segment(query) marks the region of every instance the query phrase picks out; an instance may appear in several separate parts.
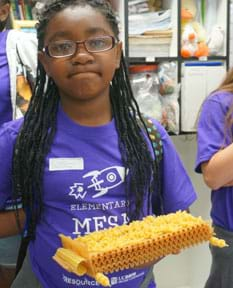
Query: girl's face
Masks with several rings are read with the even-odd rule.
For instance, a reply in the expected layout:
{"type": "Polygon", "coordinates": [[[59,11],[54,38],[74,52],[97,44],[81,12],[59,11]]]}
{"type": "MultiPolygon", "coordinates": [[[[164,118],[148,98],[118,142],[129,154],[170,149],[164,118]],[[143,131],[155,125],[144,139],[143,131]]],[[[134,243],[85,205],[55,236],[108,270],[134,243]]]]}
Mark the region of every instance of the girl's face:
{"type": "MultiPolygon", "coordinates": [[[[121,43],[117,43],[112,49],[96,53],[87,51],[84,44],[78,44],[77,49],[74,55],[61,58],[55,58],[51,57],[44,52],[39,52],[39,59],[45,69],[47,74],[52,78],[58,87],[61,99],[78,100],[92,100],[98,96],[109,97],[109,86],[116,69],[119,68],[121,53],[121,43]]],[[[60,12],[52,18],[47,27],[45,33],[44,45],[45,49],[49,45],[51,52],[51,47],[55,47],[53,51],[60,51],[56,45],[66,40],[79,41],[84,41],[88,39],[105,36],[115,36],[110,26],[103,15],[89,6],[82,7],[81,6],[67,8],[60,12]]],[[[66,44],[62,48],[62,50],[67,47],[66,44]]],[[[95,40],[91,45],[96,45],[95,40]]],[[[68,46],[70,45],[68,41],[68,46]]]]}
{"type": "Polygon", "coordinates": [[[6,25],[7,21],[10,11],[10,5],[9,3],[3,4],[4,2],[0,0],[0,32],[4,30],[6,25]]]}

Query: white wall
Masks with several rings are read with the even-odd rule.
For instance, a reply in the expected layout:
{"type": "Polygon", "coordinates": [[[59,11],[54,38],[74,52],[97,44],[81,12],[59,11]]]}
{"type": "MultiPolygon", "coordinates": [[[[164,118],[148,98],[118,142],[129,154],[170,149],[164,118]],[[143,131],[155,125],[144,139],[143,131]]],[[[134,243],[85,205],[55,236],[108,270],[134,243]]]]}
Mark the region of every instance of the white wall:
{"type": "MultiPolygon", "coordinates": [[[[208,245],[208,243],[206,243],[184,250],[178,255],[166,257],[155,266],[155,275],[158,288],[203,288],[207,277],[208,277],[211,261],[208,245]]],[[[186,136],[182,135],[180,136],[172,136],[172,139],[190,176],[198,195],[198,199],[191,207],[191,213],[195,216],[202,216],[202,219],[209,220],[210,206],[210,191],[205,185],[202,179],[202,176],[194,172],[194,167],[196,152],[196,135],[190,135],[186,136]]]]}

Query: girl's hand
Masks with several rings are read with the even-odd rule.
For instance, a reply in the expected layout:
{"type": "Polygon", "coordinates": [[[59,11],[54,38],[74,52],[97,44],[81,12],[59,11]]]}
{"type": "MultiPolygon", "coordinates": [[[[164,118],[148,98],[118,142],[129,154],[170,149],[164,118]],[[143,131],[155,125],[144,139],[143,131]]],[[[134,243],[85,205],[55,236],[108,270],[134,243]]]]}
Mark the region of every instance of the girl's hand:
{"type": "Polygon", "coordinates": [[[233,185],[233,181],[232,181],[228,183],[223,186],[224,187],[232,187],[233,185]]]}

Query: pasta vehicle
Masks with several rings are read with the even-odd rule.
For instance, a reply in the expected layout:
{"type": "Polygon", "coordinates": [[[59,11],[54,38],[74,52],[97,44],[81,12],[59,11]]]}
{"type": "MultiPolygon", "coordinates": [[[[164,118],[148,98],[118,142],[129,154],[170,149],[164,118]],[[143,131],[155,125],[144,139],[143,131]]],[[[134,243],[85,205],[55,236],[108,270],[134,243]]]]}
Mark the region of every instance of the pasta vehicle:
{"type": "Polygon", "coordinates": [[[109,278],[105,274],[112,272],[144,265],[145,264],[156,260],[167,255],[176,253],[185,248],[208,241],[214,246],[223,247],[227,246],[224,240],[214,237],[214,231],[210,224],[199,217],[195,217],[184,211],[180,211],[159,217],[147,216],[142,220],[134,221],[129,224],[90,233],[89,235],[84,236],[73,239],[64,235],[60,234],[62,247],[57,249],[53,259],[66,270],[74,273],[79,276],[86,274],[92,277],[99,283],[104,286],[110,286],[109,278]]]}

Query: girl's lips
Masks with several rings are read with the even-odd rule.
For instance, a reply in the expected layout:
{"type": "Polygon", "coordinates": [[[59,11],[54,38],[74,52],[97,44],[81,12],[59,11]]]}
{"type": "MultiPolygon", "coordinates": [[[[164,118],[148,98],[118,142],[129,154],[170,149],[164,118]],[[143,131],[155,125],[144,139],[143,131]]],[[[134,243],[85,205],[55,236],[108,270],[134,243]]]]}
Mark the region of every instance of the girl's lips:
{"type": "Polygon", "coordinates": [[[88,71],[83,70],[79,69],[81,70],[77,70],[69,74],[69,77],[71,77],[79,75],[91,75],[96,74],[100,75],[98,74],[101,74],[95,71],[94,71],[86,70],[88,71]]]}
{"type": "Polygon", "coordinates": [[[87,71],[89,72],[76,72],[69,75],[69,78],[76,77],[92,77],[100,74],[95,72],[91,72],[87,71]]]}

